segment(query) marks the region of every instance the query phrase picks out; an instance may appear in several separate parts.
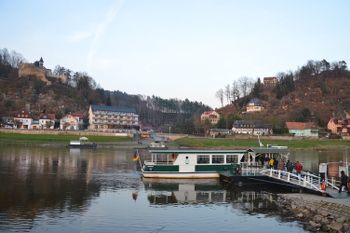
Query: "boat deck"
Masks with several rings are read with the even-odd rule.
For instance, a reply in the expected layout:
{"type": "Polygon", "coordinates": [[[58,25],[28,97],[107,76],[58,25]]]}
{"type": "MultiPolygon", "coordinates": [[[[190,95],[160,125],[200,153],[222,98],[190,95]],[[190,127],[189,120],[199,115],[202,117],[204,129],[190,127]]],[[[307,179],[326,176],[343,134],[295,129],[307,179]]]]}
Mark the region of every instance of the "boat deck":
{"type": "Polygon", "coordinates": [[[239,176],[233,176],[226,173],[220,173],[220,178],[223,182],[233,184],[241,184],[242,182],[265,183],[273,184],[289,188],[296,189],[306,192],[329,196],[335,198],[345,198],[350,196],[345,192],[338,193],[338,187],[332,182],[326,181],[326,190],[321,188],[321,178],[313,174],[308,173],[304,173],[300,175],[280,170],[268,169],[257,169],[249,170],[245,169],[247,170],[242,170],[242,174],[239,176]]]}

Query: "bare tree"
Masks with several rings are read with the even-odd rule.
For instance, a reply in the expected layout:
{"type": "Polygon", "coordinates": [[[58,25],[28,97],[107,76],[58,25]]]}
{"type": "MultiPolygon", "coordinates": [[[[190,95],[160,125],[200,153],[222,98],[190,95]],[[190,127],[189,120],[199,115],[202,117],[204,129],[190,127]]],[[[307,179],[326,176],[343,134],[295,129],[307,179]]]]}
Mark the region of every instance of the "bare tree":
{"type": "Polygon", "coordinates": [[[14,51],[10,51],[12,52],[10,54],[6,48],[2,49],[0,49],[0,63],[7,65],[9,65],[15,68],[18,68],[20,64],[24,63],[25,61],[25,59],[21,54],[14,51]]]}
{"type": "Polygon", "coordinates": [[[231,96],[233,100],[234,101],[240,98],[240,94],[239,85],[237,81],[233,81],[231,88],[231,96]]]}
{"type": "Polygon", "coordinates": [[[231,95],[230,86],[229,84],[225,86],[225,89],[224,94],[226,98],[227,104],[230,104],[231,95]]]}
{"type": "Polygon", "coordinates": [[[222,108],[223,106],[224,92],[222,88],[221,88],[216,92],[215,96],[220,100],[222,108]]]}
{"type": "Polygon", "coordinates": [[[242,77],[238,80],[239,84],[243,97],[247,96],[251,87],[251,82],[249,78],[245,76],[242,77]]]}
{"type": "Polygon", "coordinates": [[[9,63],[12,67],[17,68],[21,65],[20,64],[24,63],[25,61],[25,59],[21,54],[14,51],[11,51],[10,57],[9,59],[9,63]]]}

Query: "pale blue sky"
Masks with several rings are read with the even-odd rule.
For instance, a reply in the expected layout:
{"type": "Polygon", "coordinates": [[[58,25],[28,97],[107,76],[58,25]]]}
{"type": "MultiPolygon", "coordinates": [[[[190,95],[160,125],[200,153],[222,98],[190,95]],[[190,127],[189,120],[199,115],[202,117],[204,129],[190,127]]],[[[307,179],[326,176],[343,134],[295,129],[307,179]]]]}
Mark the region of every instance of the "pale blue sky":
{"type": "Polygon", "coordinates": [[[156,95],[165,98],[172,98],[196,100],[217,108],[220,103],[215,97],[216,91],[242,76],[248,76],[254,78],[274,75],[282,71],[294,70],[310,59],[325,59],[329,61],[345,60],[350,66],[350,1],[302,0],[269,1],[247,0],[236,1],[220,0],[171,0],[79,1],[63,0],[57,1],[37,0],[39,1],[0,0],[0,48],[7,48],[21,53],[31,62],[43,56],[47,68],[53,69],[58,64],[76,71],[87,71],[104,89],[124,91],[131,94],[156,95]]]}

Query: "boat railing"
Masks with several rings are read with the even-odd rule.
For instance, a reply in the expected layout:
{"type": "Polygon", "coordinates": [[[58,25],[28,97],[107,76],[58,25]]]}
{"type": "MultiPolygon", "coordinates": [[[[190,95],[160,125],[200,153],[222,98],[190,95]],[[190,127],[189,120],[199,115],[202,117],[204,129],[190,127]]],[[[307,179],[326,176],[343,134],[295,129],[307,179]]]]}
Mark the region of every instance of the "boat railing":
{"type": "Polygon", "coordinates": [[[241,167],[241,174],[244,176],[252,176],[259,175],[263,167],[262,166],[259,162],[242,162],[240,163],[241,167]]]}
{"type": "Polygon", "coordinates": [[[251,168],[260,168],[262,167],[261,163],[257,162],[241,162],[240,164],[242,169],[251,168]]]}
{"type": "Polygon", "coordinates": [[[152,161],[154,162],[150,161],[144,161],[144,164],[147,165],[173,165],[173,161],[161,161],[157,160],[159,161],[152,161]]]}
{"type": "MultiPolygon", "coordinates": [[[[320,177],[315,175],[308,172],[305,172],[298,174],[293,173],[282,170],[266,169],[262,170],[261,169],[261,174],[265,175],[294,184],[308,188],[318,191],[322,192],[326,191],[321,189],[321,183],[322,181],[320,177]]],[[[333,183],[326,180],[325,182],[326,186],[327,186],[336,190],[340,189],[333,183]]]]}

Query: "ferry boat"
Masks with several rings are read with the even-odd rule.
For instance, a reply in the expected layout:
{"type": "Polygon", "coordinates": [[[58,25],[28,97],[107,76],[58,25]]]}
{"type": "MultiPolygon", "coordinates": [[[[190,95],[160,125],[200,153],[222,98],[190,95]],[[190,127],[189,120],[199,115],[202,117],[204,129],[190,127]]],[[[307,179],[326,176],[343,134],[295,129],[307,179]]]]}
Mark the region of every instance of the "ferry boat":
{"type": "Polygon", "coordinates": [[[261,158],[266,158],[266,156],[281,159],[287,159],[289,153],[287,148],[265,148],[257,148],[238,150],[203,150],[181,149],[165,149],[149,150],[150,154],[150,158],[148,160],[144,160],[141,171],[144,178],[175,178],[179,179],[188,178],[219,178],[221,172],[233,176],[237,175],[258,173],[259,169],[262,169],[264,165],[264,160],[261,158]]]}
{"type": "Polygon", "coordinates": [[[96,148],[97,146],[97,144],[92,142],[89,142],[87,137],[80,137],[79,140],[74,140],[70,141],[69,145],[68,146],[68,147],[73,148],[96,148]]]}

